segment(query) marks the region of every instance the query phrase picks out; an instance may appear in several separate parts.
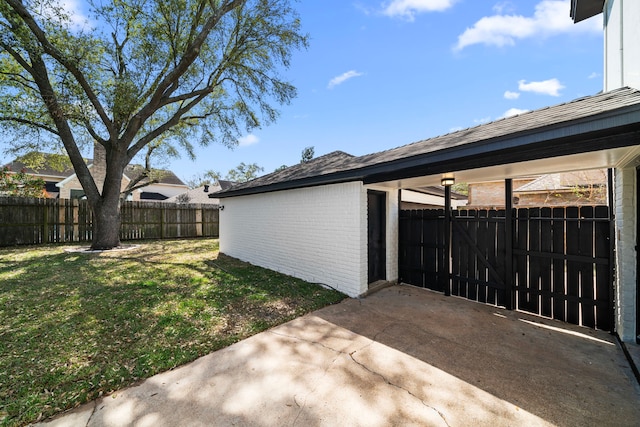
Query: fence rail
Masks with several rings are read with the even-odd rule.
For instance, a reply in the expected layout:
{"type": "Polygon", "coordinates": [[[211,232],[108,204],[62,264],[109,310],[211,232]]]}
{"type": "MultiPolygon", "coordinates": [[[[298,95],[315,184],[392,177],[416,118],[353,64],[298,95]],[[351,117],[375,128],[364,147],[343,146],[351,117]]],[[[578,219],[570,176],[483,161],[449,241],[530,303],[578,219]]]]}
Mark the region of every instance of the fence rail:
{"type": "MultiPolygon", "coordinates": [[[[86,200],[20,198],[14,197],[0,197],[0,246],[27,245],[33,244],[87,242],[92,241],[92,213],[86,200]]],[[[126,201],[121,204],[121,225],[120,236],[122,240],[161,239],[195,237],[219,237],[219,213],[217,205],[199,204],[180,204],[139,201],[126,201]]]]}
{"type": "Polygon", "coordinates": [[[613,326],[613,263],[612,220],[608,206],[517,208],[508,216],[504,210],[457,210],[451,216],[451,235],[445,236],[445,217],[443,210],[404,210],[400,212],[399,235],[399,275],[402,282],[439,291],[450,289],[451,294],[477,301],[507,307],[514,305],[516,309],[592,328],[611,330],[613,326]],[[516,296],[510,305],[511,296],[516,296]]]}

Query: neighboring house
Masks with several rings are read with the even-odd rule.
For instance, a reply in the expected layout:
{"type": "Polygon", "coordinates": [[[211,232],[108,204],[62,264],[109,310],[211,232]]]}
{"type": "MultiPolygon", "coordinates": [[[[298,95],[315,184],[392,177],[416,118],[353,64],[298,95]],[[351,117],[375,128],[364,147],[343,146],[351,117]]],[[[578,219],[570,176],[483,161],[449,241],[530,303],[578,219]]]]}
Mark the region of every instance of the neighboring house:
{"type": "MultiPolygon", "coordinates": [[[[550,174],[527,178],[513,180],[513,203],[515,207],[525,207],[599,205],[607,205],[607,172],[603,169],[589,170],[550,174]]],[[[486,182],[469,183],[469,201],[467,207],[475,209],[485,209],[504,208],[505,204],[504,197],[504,181],[490,181],[486,182]]]]}
{"type": "MultiPolygon", "coordinates": [[[[41,178],[45,181],[45,187],[48,197],[55,198],[71,199],[84,197],[84,192],[72,167],[60,171],[48,165],[46,158],[52,155],[44,154],[45,158],[43,167],[35,169],[28,167],[19,159],[14,160],[6,165],[13,171],[23,170],[29,174],[41,178]]],[[[134,191],[127,199],[131,200],[163,200],[181,193],[189,188],[171,171],[161,170],[157,172],[160,176],[159,181],[134,191]]],[[[137,179],[145,170],[141,165],[128,165],[125,169],[122,184],[122,191],[133,180],[137,179]]],[[[95,174],[96,167],[102,159],[100,151],[95,151],[93,156],[97,159],[86,159],[91,173],[95,174]]]]}
{"type": "Polygon", "coordinates": [[[73,169],[69,167],[61,171],[51,167],[51,161],[47,160],[49,156],[54,156],[56,155],[44,154],[45,158],[43,166],[35,170],[26,166],[20,159],[16,159],[2,166],[7,167],[13,172],[18,172],[23,170],[27,173],[36,177],[40,178],[45,181],[45,189],[48,198],[58,198],[60,189],[55,185],[74,173],[73,169]]]}
{"type": "Polygon", "coordinates": [[[216,183],[210,185],[208,184],[195,188],[171,197],[164,201],[168,203],[189,203],[210,204],[219,205],[219,199],[210,197],[210,195],[219,191],[230,189],[235,182],[222,180],[217,180],[216,183]]]}

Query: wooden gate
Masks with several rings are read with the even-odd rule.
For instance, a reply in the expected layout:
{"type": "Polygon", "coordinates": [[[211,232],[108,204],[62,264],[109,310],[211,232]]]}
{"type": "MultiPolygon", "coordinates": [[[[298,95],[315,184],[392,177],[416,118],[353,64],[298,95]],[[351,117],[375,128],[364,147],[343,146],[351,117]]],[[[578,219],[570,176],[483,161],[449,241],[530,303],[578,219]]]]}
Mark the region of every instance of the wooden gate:
{"type": "Polygon", "coordinates": [[[453,212],[452,219],[451,258],[451,294],[467,298],[476,301],[501,306],[506,306],[506,286],[507,280],[505,266],[506,246],[505,233],[505,218],[504,211],[488,210],[462,210],[453,212]]]}
{"type": "Polygon", "coordinates": [[[450,249],[445,238],[445,218],[443,210],[401,211],[399,266],[400,280],[405,283],[440,291],[450,290],[451,294],[489,304],[510,307],[509,300],[513,294],[516,309],[584,326],[611,331],[613,324],[611,220],[607,206],[585,206],[560,208],[529,208],[513,209],[513,226],[506,228],[505,210],[468,210],[454,211],[451,220],[450,249]],[[445,262],[450,262],[450,275],[446,273],[445,262]],[[510,228],[513,234],[509,237],[505,232],[510,228]],[[511,259],[507,259],[507,253],[513,253],[511,259]]]}

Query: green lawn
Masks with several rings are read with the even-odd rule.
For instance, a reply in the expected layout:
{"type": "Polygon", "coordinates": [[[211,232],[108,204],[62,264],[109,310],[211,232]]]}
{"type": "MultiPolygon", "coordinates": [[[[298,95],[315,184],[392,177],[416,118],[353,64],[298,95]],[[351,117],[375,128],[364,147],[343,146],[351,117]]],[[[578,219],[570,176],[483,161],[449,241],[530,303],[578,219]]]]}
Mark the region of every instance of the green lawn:
{"type": "Polygon", "coordinates": [[[218,241],[213,239],[141,242],[138,249],[110,253],[90,254],[68,253],[60,246],[29,247],[0,249],[0,425],[21,425],[45,418],[189,361],[308,312],[344,299],[342,294],[218,254],[218,241]]]}

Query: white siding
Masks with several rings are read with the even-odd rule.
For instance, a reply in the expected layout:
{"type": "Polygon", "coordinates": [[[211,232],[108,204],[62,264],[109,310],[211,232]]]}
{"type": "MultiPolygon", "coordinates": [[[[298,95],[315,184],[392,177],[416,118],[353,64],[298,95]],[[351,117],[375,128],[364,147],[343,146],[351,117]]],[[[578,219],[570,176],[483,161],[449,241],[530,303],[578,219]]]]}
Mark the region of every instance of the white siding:
{"type": "Polygon", "coordinates": [[[608,91],[627,86],[640,89],[640,43],[637,42],[640,38],[640,0],[609,0],[605,6],[604,12],[605,32],[605,47],[604,60],[605,64],[604,79],[604,90],[608,91]]]}
{"type": "Polygon", "coordinates": [[[615,169],[615,185],[616,261],[616,282],[615,286],[616,312],[616,330],[623,341],[635,342],[636,328],[636,253],[635,249],[636,243],[636,202],[635,198],[636,190],[636,176],[635,168],[615,169]]]}
{"type": "Polygon", "coordinates": [[[366,192],[361,182],[321,186],[222,199],[220,203],[224,208],[220,214],[220,251],[225,254],[267,268],[297,277],[310,282],[326,284],[354,297],[367,291],[367,254],[366,192]]]}

